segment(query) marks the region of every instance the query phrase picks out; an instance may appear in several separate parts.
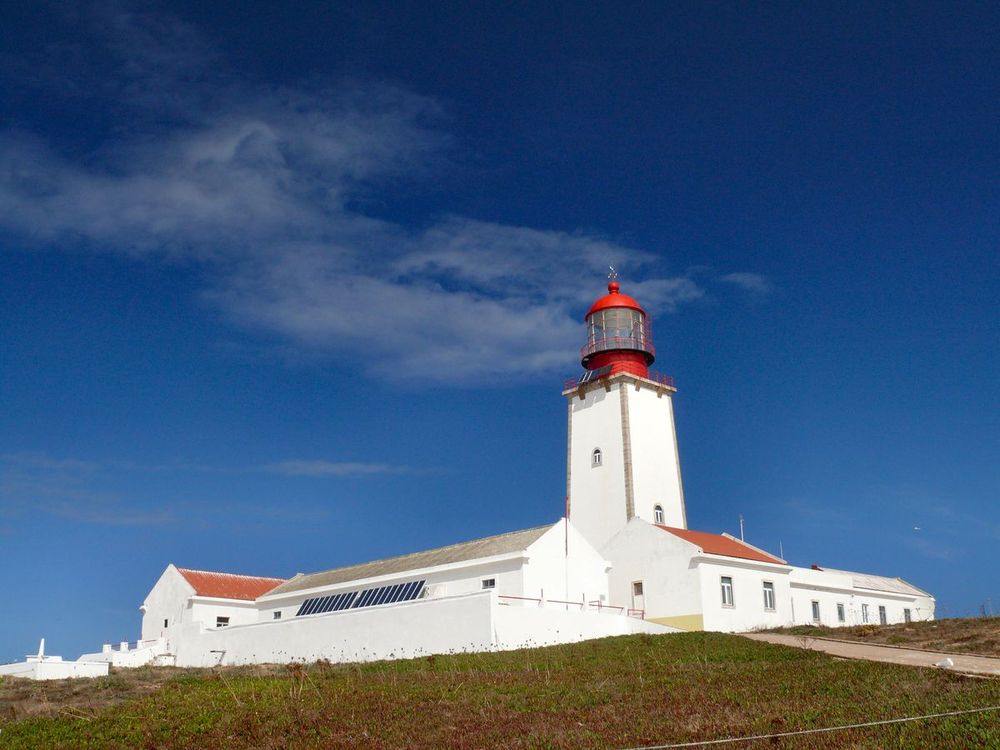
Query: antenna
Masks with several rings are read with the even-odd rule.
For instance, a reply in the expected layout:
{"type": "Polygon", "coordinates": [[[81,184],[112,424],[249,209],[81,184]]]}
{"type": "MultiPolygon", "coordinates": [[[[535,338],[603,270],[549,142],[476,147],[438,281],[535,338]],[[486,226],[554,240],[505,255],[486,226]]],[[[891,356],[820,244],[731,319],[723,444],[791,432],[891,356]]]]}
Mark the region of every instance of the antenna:
{"type": "Polygon", "coordinates": [[[609,280],[614,281],[618,280],[618,274],[616,270],[613,266],[609,266],[609,272],[608,276],[609,280]]]}
{"type": "Polygon", "coordinates": [[[744,517],[742,513],[739,514],[740,536],[741,542],[745,541],[744,536],[744,517]]]}

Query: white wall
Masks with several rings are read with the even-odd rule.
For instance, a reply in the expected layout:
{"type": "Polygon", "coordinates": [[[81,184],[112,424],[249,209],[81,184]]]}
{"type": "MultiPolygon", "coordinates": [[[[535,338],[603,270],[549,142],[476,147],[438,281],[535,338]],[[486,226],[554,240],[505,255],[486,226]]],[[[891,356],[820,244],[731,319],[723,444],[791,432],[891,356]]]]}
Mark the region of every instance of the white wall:
{"type": "Polygon", "coordinates": [[[6,665],[0,665],[0,676],[9,676],[37,680],[51,680],[75,678],[89,678],[105,676],[109,674],[109,663],[103,662],[67,661],[50,659],[39,661],[29,661],[6,665]]]}
{"type": "Polygon", "coordinates": [[[627,521],[620,398],[616,382],[608,393],[602,383],[588,388],[582,401],[575,391],[568,396],[571,405],[569,470],[570,474],[570,521],[596,549],[600,549],[627,521]],[[592,452],[596,447],[602,450],[602,462],[600,466],[592,467],[592,452]]]}
{"type": "Polygon", "coordinates": [[[523,568],[525,561],[521,555],[511,555],[504,558],[485,561],[474,561],[363,579],[281,595],[267,596],[258,599],[258,622],[273,622],[275,610],[281,612],[281,620],[293,619],[302,602],[306,599],[418,580],[425,580],[429,597],[436,598],[464,595],[483,591],[483,579],[495,578],[497,592],[514,596],[524,596],[524,579],[523,568]]]}
{"type": "Polygon", "coordinates": [[[630,376],[622,375],[588,386],[582,400],[576,391],[567,394],[571,408],[569,468],[570,476],[570,520],[596,548],[600,549],[627,523],[626,482],[621,412],[621,388],[626,392],[632,474],[634,515],[654,523],[654,505],[662,505],[665,525],[686,528],[686,523],[671,393],[630,376]],[[601,467],[592,466],[593,448],[601,448],[603,458],[601,467]]]}
{"type": "Polygon", "coordinates": [[[188,621],[203,623],[207,627],[216,627],[218,617],[229,617],[229,626],[256,623],[259,619],[259,612],[255,601],[234,600],[209,597],[195,596],[190,599],[190,612],[188,621]]]}
{"type": "Polygon", "coordinates": [[[672,629],[620,615],[547,607],[500,604],[495,593],[485,591],[461,596],[426,600],[219,629],[207,629],[193,622],[178,629],[174,644],[177,666],[200,667],[222,664],[281,663],[327,659],[336,663],[417,657],[432,654],[484,651],[573,642],[581,640],[636,632],[667,633],[672,629]]]}
{"type": "Polygon", "coordinates": [[[880,624],[879,606],[886,607],[887,624],[901,623],[905,621],[904,609],[910,608],[913,621],[934,619],[934,601],[931,597],[854,588],[852,575],[808,568],[794,568],[791,575],[792,580],[791,597],[794,603],[794,620],[789,618],[791,624],[818,624],[833,627],[865,624],[863,614],[863,605],[867,603],[869,612],[868,624],[880,624]],[[815,623],[812,614],[812,601],[819,601],[820,621],[815,623]],[[838,603],[844,605],[845,621],[839,621],[837,607],[838,603]]]}
{"type": "Polygon", "coordinates": [[[675,429],[671,393],[663,390],[658,392],[648,385],[641,383],[638,391],[633,383],[627,386],[633,472],[634,504],[636,516],[654,524],[654,506],[659,503],[664,509],[665,525],[682,528],[687,528],[678,454],[675,439],[675,429]]]}
{"type": "Polygon", "coordinates": [[[748,560],[701,555],[696,559],[700,581],[701,598],[704,604],[704,630],[722,632],[738,632],[787,625],[791,619],[789,566],[756,562],[748,560]],[[723,605],[721,580],[724,576],[733,579],[733,606],[723,605]],[[765,581],[774,583],[775,607],[773,611],[765,610],[763,587],[765,581]]]}
{"type": "Polygon", "coordinates": [[[220,664],[282,663],[326,659],[336,662],[402,658],[464,650],[488,650],[492,644],[491,595],[488,591],[453,598],[421,600],[384,607],[368,608],[226,628],[201,630],[197,624],[186,625],[176,639],[176,665],[181,666],[209,666],[220,664]]]}
{"type": "Polygon", "coordinates": [[[531,606],[505,605],[501,602],[494,612],[495,649],[508,650],[576,642],[596,638],[637,633],[661,633],[678,632],[677,630],[640,619],[610,612],[597,612],[579,609],[560,609],[554,606],[531,606]]]}
{"type": "Polygon", "coordinates": [[[603,548],[602,555],[615,562],[609,575],[610,603],[614,605],[632,607],[632,582],[643,581],[644,607],[647,619],[655,619],[685,617],[695,618],[703,613],[698,572],[691,562],[697,547],[636,517],[603,548]]]}
{"type": "MultiPolygon", "coordinates": [[[[528,560],[523,569],[523,589],[520,595],[540,598],[543,591],[546,599],[558,599],[566,601],[596,601],[608,597],[608,580],[607,571],[609,564],[590,544],[574,526],[562,519],[527,549],[528,560]]],[[[502,594],[507,592],[498,590],[502,594]]]]}
{"type": "Polygon", "coordinates": [[[170,563],[145,598],[143,605],[144,609],[142,620],[141,636],[142,640],[153,640],[165,634],[164,620],[168,620],[168,628],[189,621],[190,615],[188,600],[195,594],[195,590],[178,571],[174,565],[170,563]]]}

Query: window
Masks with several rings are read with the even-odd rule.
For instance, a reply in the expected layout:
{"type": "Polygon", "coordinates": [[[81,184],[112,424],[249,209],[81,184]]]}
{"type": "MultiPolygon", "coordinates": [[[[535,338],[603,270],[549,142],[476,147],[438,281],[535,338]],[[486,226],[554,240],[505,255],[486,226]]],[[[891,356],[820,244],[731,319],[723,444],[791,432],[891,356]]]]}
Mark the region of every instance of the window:
{"type": "Polygon", "coordinates": [[[842,623],[846,622],[845,607],[843,603],[837,603],[837,616],[838,622],[842,623]]]}
{"type": "Polygon", "coordinates": [[[862,619],[863,623],[869,623],[869,605],[866,603],[862,603],[862,619]]]}
{"type": "Polygon", "coordinates": [[[482,579],[482,589],[486,590],[487,589],[491,589],[495,588],[496,584],[495,578],[482,579]]]}
{"type": "Polygon", "coordinates": [[[216,627],[227,627],[229,624],[230,618],[228,617],[218,616],[216,619],[216,627]]]}
{"type": "Polygon", "coordinates": [[[632,585],[633,592],[633,596],[643,596],[643,581],[635,581],[632,585]]]}
{"type": "Polygon", "coordinates": [[[163,627],[166,628],[168,627],[168,619],[164,619],[163,622],[163,627]]]}
{"type": "Polygon", "coordinates": [[[812,600],[811,604],[812,606],[812,618],[813,622],[818,623],[820,622],[820,603],[816,600],[812,600]]]}
{"type": "Polygon", "coordinates": [[[775,611],[775,601],[774,586],[772,582],[763,582],[763,591],[764,609],[770,611],[775,611]]]}
{"type": "Polygon", "coordinates": [[[663,509],[661,505],[658,504],[654,506],[654,524],[664,524],[664,514],[663,509]]]}
{"type": "Polygon", "coordinates": [[[592,467],[598,467],[602,465],[602,453],[599,448],[595,448],[592,453],[592,467]]]}
{"type": "Polygon", "coordinates": [[[904,608],[903,612],[904,614],[904,622],[908,623],[912,622],[912,617],[910,608],[904,608]]]}
{"type": "Polygon", "coordinates": [[[733,585],[732,578],[724,575],[721,579],[721,589],[722,605],[725,606],[730,607],[734,606],[733,585]]]}
{"type": "Polygon", "coordinates": [[[879,618],[880,624],[884,625],[887,624],[887,619],[886,610],[885,606],[880,605],[878,609],[879,609],[879,618]]]}
{"type": "Polygon", "coordinates": [[[282,611],[274,611],[273,614],[273,619],[276,620],[280,620],[282,615],[282,611]]]}

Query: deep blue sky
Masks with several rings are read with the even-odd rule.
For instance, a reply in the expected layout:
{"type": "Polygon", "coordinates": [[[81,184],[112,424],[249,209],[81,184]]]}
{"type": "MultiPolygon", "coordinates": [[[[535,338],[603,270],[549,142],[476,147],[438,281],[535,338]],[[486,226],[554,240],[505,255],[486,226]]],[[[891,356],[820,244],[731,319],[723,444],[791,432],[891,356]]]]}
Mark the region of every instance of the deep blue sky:
{"type": "Polygon", "coordinates": [[[996,4],[663,4],[587,7],[576,4],[268,4],[179,2],[160,6],[3,4],[0,43],[0,578],[11,612],[0,620],[0,661],[21,657],[44,635],[52,652],[72,656],[139,632],[138,605],[165,565],[286,576],[554,521],[564,506],[565,412],[559,384],[577,371],[582,313],[603,288],[608,263],[654,315],[659,369],[677,378],[676,412],[689,521],[694,529],[734,532],[743,512],[749,540],[792,560],[904,577],[938,596],[939,615],[974,614],[988,598],[1000,610],[995,572],[1000,565],[1000,16],[996,4]]]}

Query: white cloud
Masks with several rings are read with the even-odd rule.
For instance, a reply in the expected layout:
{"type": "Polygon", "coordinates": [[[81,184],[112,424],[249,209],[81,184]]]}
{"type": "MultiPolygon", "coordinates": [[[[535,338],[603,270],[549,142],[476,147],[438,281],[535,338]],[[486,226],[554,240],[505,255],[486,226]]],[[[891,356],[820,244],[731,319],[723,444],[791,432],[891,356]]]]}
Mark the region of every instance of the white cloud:
{"type": "Polygon", "coordinates": [[[322,460],[289,460],[265,465],[261,468],[268,472],[294,477],[336,477],[398,473],[407,471],[406,467],[375,463],[345,462],[334,462],[322,460]]]}
{"type": "Polygon", "coordinates": [[[0,456],[0,517],[16,518],[42,513],[64,519],[103,525],[158,525],[172,520],[170,513],[162,509],[147,510],[129,499],[95,485],[94,476],[100,469],[99,464],[72,458],[53,458],[44,454],[30,453],[10,453],[0,456]]]}
{"type": "MultiPolygon", "coordinates": [[[[439,128],[440,108],[434,101],[389,86],[352,84],[311,91],[250,86],[236,79],[192,29],[148,14],[116,13],[103,25],[107,53],[118,57],[122,72],[117,82],[104,82],[102,92],[120,107],[126,97],[149,117],[136,116],[134,134],[114,137],[85,158],[67,158],[33,135],[9,132],[0,136],[0,227],[39,247],[82,246],[98,251],[158,257],[198,264],[204,273],[204,296],[235,324],[274,335],[298,349],[341,355],[367,350],[359,365],[385,376],[466,383],[571,370],[581,333],[580,313],[597,294],[608,264],[627,269],[626,290],[638,296],[653,314],[665,313],[704,294],[693,277],[665,275],[657,256],[602,237],[446,217],[418,231],[360,210],[382,189],[402,190],[448,160],[450,137],[439,128]]],[[[740,272],[722,279],[759,293],[768,286],[762,276],[740,272]]]]}
{"type": "Polygon", "coordinates": [[[720,276],[719,280],[726,283],[734,285],[747,291],[754,294],[763,296],[769,294],[773,291],[773,287],[771,283],[767,278],[760,274],[748,272],[735,272],[720,276]]]}

